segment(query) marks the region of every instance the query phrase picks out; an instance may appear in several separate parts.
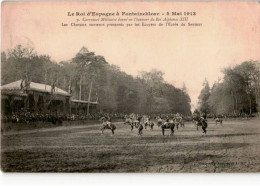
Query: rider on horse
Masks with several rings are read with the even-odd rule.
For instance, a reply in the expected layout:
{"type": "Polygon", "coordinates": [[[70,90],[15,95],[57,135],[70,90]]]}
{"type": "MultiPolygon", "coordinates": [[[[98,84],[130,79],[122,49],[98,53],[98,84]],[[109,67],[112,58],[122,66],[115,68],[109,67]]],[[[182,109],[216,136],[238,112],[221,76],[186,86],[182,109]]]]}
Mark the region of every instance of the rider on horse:
{"type": "Polygon", "coordinates": [[[163,122],[162,118],[159,116],[158,117],[157,122],[158,126],[161,126],[163,122]]]}
{"type": "Polygon", "coordinates": [[[137,115],[138,124],[141,123],[142,117],[142,116],[137,115]]]}
{"type": "Polygon", "coordinates": [[[169,116],[167,116],[166,121],[168,124],[169,120],[169,116]]]}
{"type": "Polygon", "coordinates": [[[111,130],[111,119],[109,115],[105,116],[104,118],[105,122],[104,120],[104,125],[107,125],[111,130]]]}
{"type": "Polygon", "coordinates": [[[207,120],[207,114],[205,112],[203,115],[203,119],[206,120],[207,120]]]}

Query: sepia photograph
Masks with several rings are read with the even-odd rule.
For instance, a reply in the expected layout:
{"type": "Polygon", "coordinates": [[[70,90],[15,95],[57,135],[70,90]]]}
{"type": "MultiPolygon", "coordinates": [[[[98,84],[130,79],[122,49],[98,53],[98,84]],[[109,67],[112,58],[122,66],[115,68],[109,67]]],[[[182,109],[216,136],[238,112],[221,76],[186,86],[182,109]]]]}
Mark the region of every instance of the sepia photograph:
{"type": "Polygon", "coordinates": [[[3,1],[1,5],[1,172],[6,173],[40,173],[44,172],[69,173],[248,173],[260,173],[260,3],[256,1],[207,2],[135,1],[24,1],[3,1]]]}

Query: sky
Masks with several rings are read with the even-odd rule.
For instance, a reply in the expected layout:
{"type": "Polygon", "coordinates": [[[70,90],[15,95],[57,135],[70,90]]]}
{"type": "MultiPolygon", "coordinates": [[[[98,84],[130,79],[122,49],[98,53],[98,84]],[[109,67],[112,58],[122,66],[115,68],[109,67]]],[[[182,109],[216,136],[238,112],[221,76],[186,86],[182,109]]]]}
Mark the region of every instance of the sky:
{"type": "Polygon", "coordinates": [[[2,52],[12,48],[19,44],[34,47],[38,54],[46,54],[50,56],[52,60],[58,62],[71,59],[84,46],[97,55],[102,55],[111,64],[119,66],[122,71],[135,76],[141,71],[149,71],[152,69],[157,69],[165,72],[164,79],[175,86],[180,88],[185,84],[192,101],[193,109],[197,104],[197,99],[202,88],[202,85],[206,77],[211,86],[216,81],[223,76],[221,70],[226,67],[231,67],[248,60],[260,60],[260,4],[256,2],[6,2],[2,4],[1,41],[2,52]],[[196,17],[189,17],[189,22],[202,23],[202,27],[133,27],[129,28],[123,27],[62,27],[60,23],[68,23],[75,21],[76,17],[71,17],[67,16],[68,12],[90,12],[88,11],[103,12],[147,12],[145,11],[156,12],[189,11],[196,12],[196,17]]]}

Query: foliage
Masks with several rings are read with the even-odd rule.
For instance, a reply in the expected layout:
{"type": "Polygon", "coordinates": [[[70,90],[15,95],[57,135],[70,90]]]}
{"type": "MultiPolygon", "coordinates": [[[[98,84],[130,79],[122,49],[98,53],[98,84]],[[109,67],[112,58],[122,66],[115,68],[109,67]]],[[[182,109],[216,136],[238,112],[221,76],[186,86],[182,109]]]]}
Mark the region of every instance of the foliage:
{"type": "Polygon", "coordinates": [[[199,110],[204,113],[209,113],[209,107],[208,100],[210,96],[210,89],[209,84],[206,78],[203,84],[204,87],[201,91],[199,97],[199,110]]]}
{"type": "Polygon", "coordinates": [[[2,72],[2,85],[24,78],[26,73],[32,81],[40,83],[52,84],[56,79],[55,86],[68,91],[71,86],[73,97],[82,100],[88,100],[91,82],[93,86],[90,98],[92,102],[98,100],[102,111],[111,112],[134,113],[144,114],[161,113],[181,113],[186,115],[190,115],[190,98],[186,91],[186,87],[182,90],[174,87],[166,82],[163,78],[164,73],[157,70],[153,70],[149,72],[141,72],[136,78],[121,71],[117,66],[109,64],[104,57],[89,51],[86,47],[82,47],[78,53],[70,60],[57,63],[51,61],[50,57],[45,55],[39,55],[32,49],[28,49],[22,46],[18,46],[8,51],[8,53],[2,52],[1,60],[2,72]]]}
{"type": "Polygon", "coordinates": [[[216,114],[235,114],[246,113],[250,114],[259,111],[260,85],[260,66],[258,61],[247,61],[238,65],[233,68],[225,68],[223,71],[224,77],[222,82],[215,82],[210,92],[208,85],[207,83],[202,90],[199,98],[200,104],[200,111],[216,114]]]}

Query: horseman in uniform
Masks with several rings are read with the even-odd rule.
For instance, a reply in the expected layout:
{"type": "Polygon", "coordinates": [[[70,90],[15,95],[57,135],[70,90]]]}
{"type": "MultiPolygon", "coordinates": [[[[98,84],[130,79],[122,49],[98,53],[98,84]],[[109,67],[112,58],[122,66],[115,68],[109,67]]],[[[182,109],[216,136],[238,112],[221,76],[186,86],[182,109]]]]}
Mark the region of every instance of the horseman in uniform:
{"type": "Polygon", "coordinates": [[[163,120],[162,119],[159,115],[157,122],[158,126],[162,125],[163,120]]]}
{"type": "Polygon", "coordinates": [[[143,116],[143,121],[145,125],[146,123],[149,124],[150,122],[150,120],[148,116],[143,116]]]}
{"type": "Polygon", "coordinates": [[[107,126],[106,125],[111,129],[111,119],[109,115],[106,115],[100,119],[103,120],[103,126],[107,126]]]}
{"type": "Polygon", "coordinates": [[[141,120],[142,120],[142,116],[137,115],[138,124],[140,124],[141,120]]]}
{"type": "Polygon", "coordinates": [[[204,120],[207,120],[207,114],[205,112],[203,115],[204,120]]]}
{"type": "Polygon", "coordinates": [[[108,114],[105,118],[106,118],[106,122],[109,128],[112,129],[111,124],[111,118],[108,114]]]}
{"type": "Polygon", "coordinates": [[[202,126],[203,134],[206,134],[206,130],[207,126],[208,126],[207,121],[204,117],[205,116],[203,116],[199,118],[198,123],[199,124],[202,126]]]}
{"type": "Polygon", "coordinates": [[[167,116],[166,121],[168,124],[169,120],[169,116],[167,116]]]}

